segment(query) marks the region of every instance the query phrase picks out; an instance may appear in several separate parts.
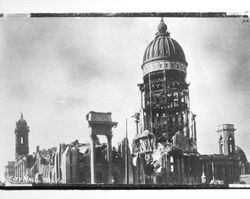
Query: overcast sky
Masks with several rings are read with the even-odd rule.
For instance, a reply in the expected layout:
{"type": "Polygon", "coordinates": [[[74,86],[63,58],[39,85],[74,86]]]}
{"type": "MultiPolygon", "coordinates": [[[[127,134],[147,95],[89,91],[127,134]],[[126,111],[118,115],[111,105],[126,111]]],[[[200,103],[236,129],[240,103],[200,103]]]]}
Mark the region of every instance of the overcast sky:
{"type": "MultiPolygon", "coordinates": [[[[159,18],[34,18],[30,19],[14,18],[0,20],[0,113],[1,117],[0,128],[0,149],[1,153],[0,164],[0,173],[4,172],[3,168],[9,160],[14,160],[15,148],[15,122],[19,119],[22,112],[30,128],[29,140],[30,153],[34,152],[37,145],[41,148],[47,148],[55,146],[63,142],[68,143],[77,139],[81,142],[89,142],[89,130],[85,116],[90,110],[97,111],[112,112],[113,121],[118,121],[118,126],[114,131],[113,143],[114,145],[125,136],[125,118],[128,118],[128,127],[130,141],[135,133],[135,125],[131,117],[133,113],[138,111],[140,106],[140,95],[136,84],[142,82],[142,74],[141,67],[144,51],[157,32],[156,28],[160,20],[159,18]]],[[[218,136],[216,132],[217,125],[224,123],[230,123],[235,124],[236,132],[236,144],[242,148],[250,159],[250,122],[249,118],[250,112],[250,27],[249,23],[242,23],[242,19],[236,18],[164,18],[172,38],[178,41],[185,53],[188,64],[187,80],[190,84],[191,109],[197,116],[197,128],[198,150],[201,154],[209,154],[218,153],[218,136]]]]}

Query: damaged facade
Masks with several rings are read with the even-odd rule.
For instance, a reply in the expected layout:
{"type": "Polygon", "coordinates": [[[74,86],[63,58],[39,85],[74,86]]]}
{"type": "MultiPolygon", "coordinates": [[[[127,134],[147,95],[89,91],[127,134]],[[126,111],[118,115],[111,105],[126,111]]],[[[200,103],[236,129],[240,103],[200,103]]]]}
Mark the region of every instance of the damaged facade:
{"type": "Polygon", "coordinates": [[[239,176],[245,172],[245,168],[248,164],[247,160],[243,161],[238,154],[237,156],[234,135],[234,126],[230,124],[225,124],[218,127],[219,141],[219,155],[202,155],[197,152],[196,121],[196,116],[191,110],[189,96],[189,83],[186,82],[187,68],[188,64],[185,57],[184,51],[177,41],[171,38],[166,25],[162,19],[159,25],[155,38],[147,47],[144,54],[142,67],[143,75],[143,83],[138,84],[141,94],[141,107],[140,112],[135,114],[137,131],[133,141],[133,150],[135,174],[135,183],[152,184],[187,184],[216,183],[216,181],[221,181],[221,183],[235,183],[239,182],[239,176]]]}
{"type": "Polygon", "coordinates": [[[144,54],[142,67],[143,75],[143,83],[138,84],[141,95],[141,104],[140,111],[134,115],[136,126],[136,133],[134,137],[131,150],[129,144],[127,136],[119,143],[117,148],[112,146],[112,128],[118,124],[111,119],[111,113],[103,113],[91,111],[87,114],[86,119],[91,129],[90,143],[81,143],[77,140],[68,144],[61,144],[57,147],[40,150],[39,146],[33,154],[29,154],[29,128],[22,115],[16,124],[15,135],[16,140],[15,150],[16,160],[8,162],[5,171],[6,178],[15,177],[19,183],[29,178],[31,182],[53,184],[57,183],[70,184],[89,184],[93,183],[106,184],[158,184],[175,185],[220,184],[240,183],[240,176],[250,173],[250,165],[243,150],[235,144],[235,129],[233,124],[225,124],[218,126],[218,154],[205,155],[198,152],[197,146],[196,115],[191,111],[189,95],[189,84],[186,80],[188,64],[183,49],[177,41],[171,38],[166,24],[161,20],[155,38],[147,47],[144,54]],[[107,137],[107,143],[100,143],[99,135],[107,137]]]}
{"type": "MultiPolygon", "coordinates": [[[[16,124],[15,134],[16,138],[15,152],[16,160],[14,161],[9,161],[7,166],[5,166],[5,177],[8,183],[26,183],[63,184],[91,184],[91,144],[87,143],[80,143],[76,140],[69,144],[61,143],[58,147],[54,147],[47,149],[40,149],[38,145],[34,153],[29,155],[29,146],[28,142],[29,136],[29,128],[26,121],[21,113],[21,117],[16,124]]],[[[94,140],[95,146],[94,154],[95,158],[95,183],[108,184],[110,179],[112,184],[123,184],[127,182],[125,180],[129,179],[128,182],[133,183],[132,158],[128,144],[128,140],[126,137],[119,143],[117,148],[110,146],[108,148],[108,143],[101,143],[96,135],[94,140]],[[128,172],[127,171],[128,178],[126,178],[125,162],[127,162],[128,172]],[[108,155],[109,153],[112,159],[112,164],[109,164],[108,155]],[[111,166],[111,174],[108,173],[109,166],[111,166]]]]}

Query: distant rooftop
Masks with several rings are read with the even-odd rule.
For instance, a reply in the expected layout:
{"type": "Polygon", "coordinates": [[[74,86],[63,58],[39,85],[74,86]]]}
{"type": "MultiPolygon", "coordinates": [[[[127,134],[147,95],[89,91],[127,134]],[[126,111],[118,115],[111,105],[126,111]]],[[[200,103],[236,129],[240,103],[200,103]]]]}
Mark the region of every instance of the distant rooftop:
{"type": "Polygon", "coordinates": [[[112,118],[111,117],[112,113],[110,112],[105,112],[107,113],[102,112],[98,112],[90,111],[86,116],[86,120],[92,122],[112,122],[112,118]]]}
{"type": "Polygon", "coordinates": [[[217,132],[225,130],[231,130],[235,131],[237,129],[234,128],[234,124],[221,124],[223,125],[218,125],[217,130],[217,132]]]}

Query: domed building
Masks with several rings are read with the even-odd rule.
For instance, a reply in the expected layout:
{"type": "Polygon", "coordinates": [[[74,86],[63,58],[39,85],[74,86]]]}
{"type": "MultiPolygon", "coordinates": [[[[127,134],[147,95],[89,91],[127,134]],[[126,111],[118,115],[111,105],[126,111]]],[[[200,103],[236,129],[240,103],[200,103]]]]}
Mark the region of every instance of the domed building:
{"type": "Polygon", "coordinates": [[[239,177],[248,162],[239,148],[235,149],[234,124],[225,124],[218,126],[219,143],[219,154],[209,155],[200,155],[197,150],[196,125],[196,116],[191,110],[189,96],[189,84],[186,80],[188,64],[183,49],[179,43],[171,37],[165,22],[161,19],[155,38],[147,45],[143,58],[143,62],[141,66],[143,73],[143,83],[138,84],[141,94],[141,105],[140,112],[135,114],[135,120],[137,127],[137,131],[133,141],[134,171],[134,182],[141,184],[189,184],[191,185],[204,183],[206,184],[215,183],[227,184],[239,182],[239,177]]]}
{"type": "MultiPolygon", "coordinates": [[[[171,38],[167,26],[161,18],[155,38],[149,44],[146,48],[143,58],[143,62],[141,67],[143,72],[143,83],[138,85],[141,92],[141,108],[137,123],[141,125],[134,139],[133,148],[134,155],[142,162],[137,165],[145,165],[144,169],[145,177],[139,182],[152,183],[175,184],[190,183],[195,184],[200,182],[200,167],[199,154],[197,153],[196,138],[196,123],[195,119],[196,115],[191,112],[189,97],[189,85],[186,81],[187,69],[188,64],[183,50],[180,44],[175,40],[171,38]]],[[[136,167],[136,173],[141,173],[142,167],[136,167]]]]}
{"type": "Polygon", "coordinates": [[[162,19],[158,27],[158,32],[157,32],[154,40],[150,42],[145,51],[143,59],[143,63],[141,67],[143,71],[143,84],[139,84],[140,90],[143,98],[141,106],[142,110],[141,116],[143,117],[143,127],[142,131],[147,130],[155,135],[156,135],[156,143],[166,144],[167,143],[171,143],[174,135],[178,132],[184,134],[187,139],[191,139],[192,143],[192,150],[196,150],[196,144],[195,115],[190,111],[189,94],[189,85],[186,81],[187,69],[187,62],[182,47],[175,40],[170,37],[170,34],[167,30],[167,26],[162,19]]]}
{"type": "Polygon", "coordinates": [[[250,176],[243,175],[250,173],[250,165],[243,150],[236,145],[234,124],[220,124],[217,129],[218,137],[218,154],[200,154],[197,148],[196,115],[191,111],[189,95],[189,84],[186,80],[188,63],[183,49],[179,43],[171,37],[165,22],[161,19],[154,39],[146,46],[141,67],[143,74],[143,82],[138,85],[141,95],[140,111],[134,115],[136,126],[136,134],[133,141],[131,154],[127,137],[123,139],[117,150],[111,146],[111,130],[106,131],[107,127],[103,128],[103,124],[108,125],[114,125],[111,119],[111,113],[90,112],[86,118],[89,124],[95,124],[95,130],[92,129],[91,143],[81,143],[77,140],[69,144],[61,144],[57,147],[53,147],[47,150],[40,150],[38,146],[34,154],[29,156],[29,127],[22,113],[20,118],[16,123],[15,133],[16,143],[15,151],[16,161],[8,162],[5,174],[7,178],[14,175],[21,182],[24,178],[29,177],[44,183],[62,183],[69,184],[73,183],[128,184],[184,185],[215,184],[229,184],[250,181],[250,176]],[[100,143],[97,137],[99,135],[109,135],[108,143],[100,143]]]}

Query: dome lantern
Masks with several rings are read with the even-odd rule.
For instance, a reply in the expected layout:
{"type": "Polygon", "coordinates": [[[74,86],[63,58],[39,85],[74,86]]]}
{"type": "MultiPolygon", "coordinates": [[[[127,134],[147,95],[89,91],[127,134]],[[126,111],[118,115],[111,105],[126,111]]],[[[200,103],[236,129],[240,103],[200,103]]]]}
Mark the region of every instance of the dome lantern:
{"type": "Polygon", "coordinates": [[[162,16],[160,23],[157,28],[158,29],[158,33],[156,34],[164,34],[168,33],[169,36],[169,33],[167,31],[167,26],[164,21],[162,16]]]}

